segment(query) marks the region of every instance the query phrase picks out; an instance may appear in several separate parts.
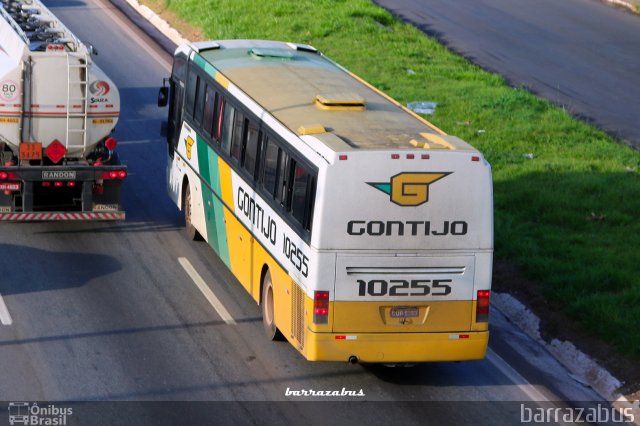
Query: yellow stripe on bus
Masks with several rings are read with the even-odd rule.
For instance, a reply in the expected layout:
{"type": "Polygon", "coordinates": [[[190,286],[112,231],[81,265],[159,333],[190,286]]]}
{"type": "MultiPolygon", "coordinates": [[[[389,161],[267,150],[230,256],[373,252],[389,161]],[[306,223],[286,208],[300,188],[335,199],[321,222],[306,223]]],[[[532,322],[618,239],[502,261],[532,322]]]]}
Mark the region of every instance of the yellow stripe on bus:
{"type": "Polygon", "coordinates": [[[215,75],[215,80],[226,89],[228,89],[230,82],[227,78],[218,71],[217,71],[215,75]]]}

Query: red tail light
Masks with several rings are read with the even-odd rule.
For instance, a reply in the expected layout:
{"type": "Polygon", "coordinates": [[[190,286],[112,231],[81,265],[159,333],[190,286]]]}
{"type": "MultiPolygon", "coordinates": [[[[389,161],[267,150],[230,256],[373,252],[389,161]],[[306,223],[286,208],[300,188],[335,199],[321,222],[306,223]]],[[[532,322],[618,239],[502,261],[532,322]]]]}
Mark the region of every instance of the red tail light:
{"type": "Polygon", "coordinates": [[[67,186],[70,187],[74,187],[76,186],[76,182],[72,181],[68,181],[70,182],[67,182],[67,186]]]}
{"type": "Polygon", "coordinates": [[[490,307],[490,290],[477,290],[477,301],[476,318],[476,322],[488,322],[488,319],[490,307]]]}
{"type": "Polygon", "coordinates": [[[315,324],[328,324],[329,302],[329,291],[314,291],[314,303],[313,320],[315,324]]]}
{"type": "Polygon", "coordinates": [[[104,172],[101,177],[103,179],[123,179],[127,177],[127,171],[125,170],[111,170],[113,171],[104,172]]]}
{"type": "Polygon", "coordinates": [[[0,172],[0,180],[14,179],[18,179],[18,177],[15,173],[11,172],[6,172],[2,171],[4,172],[0,172]]]}
{"type": "Polygon", "coordinates": [[[59,181],[55,181],[57,182],[54,182],[54,186],[57,187],[61,187],[63,186],[63,182],[59,181]]]}

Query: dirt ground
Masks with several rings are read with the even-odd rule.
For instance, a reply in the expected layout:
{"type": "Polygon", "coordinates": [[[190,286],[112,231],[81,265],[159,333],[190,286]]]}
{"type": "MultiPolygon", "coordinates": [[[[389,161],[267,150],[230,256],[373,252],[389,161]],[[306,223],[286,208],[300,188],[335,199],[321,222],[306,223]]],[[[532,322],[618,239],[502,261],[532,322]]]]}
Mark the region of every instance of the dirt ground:
{"type": "Polygon", "coordinates": [[[561,312],[561,307],[550,302],[543,297],[542,285],[527,278],[517,267],[505,260],[498,259],[494,260],[493,291],[509,293],[526,306],[540,318],[541,328],[540,333],[547,342],[555,338],[572,342],[579,349],[590,356],[617,378],[624,383],[620,391],[630,400],[640,400],[640,362],[619,353],[607,343],[598,338],[587,335],[576,321],[569,318],[561,312]]]}

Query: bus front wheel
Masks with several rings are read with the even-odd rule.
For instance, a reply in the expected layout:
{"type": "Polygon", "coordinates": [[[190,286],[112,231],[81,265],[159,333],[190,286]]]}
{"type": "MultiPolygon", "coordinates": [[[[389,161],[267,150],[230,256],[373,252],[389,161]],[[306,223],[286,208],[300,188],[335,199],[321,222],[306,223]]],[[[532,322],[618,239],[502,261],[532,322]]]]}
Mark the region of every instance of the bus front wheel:
{"type": "Polygon", "coordinates": [[[263,278],[262,291],[262,314],[265,333],[268,339],[273,341],[282,340],[283,336],[278,329],[275,323],[274,310],[274,291],[270,273],[268,270],[263,278]]]}

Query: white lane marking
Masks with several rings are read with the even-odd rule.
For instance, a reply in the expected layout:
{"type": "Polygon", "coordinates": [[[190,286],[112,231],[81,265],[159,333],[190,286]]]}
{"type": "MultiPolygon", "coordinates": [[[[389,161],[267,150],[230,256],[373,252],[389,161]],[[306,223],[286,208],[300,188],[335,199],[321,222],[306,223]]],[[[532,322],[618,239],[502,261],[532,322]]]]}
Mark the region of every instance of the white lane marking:
{"type": "Polygon", "coordinates": [[[179,257],[178,260],[185,271],[198,287],[205,297],[213,307],[221,318],[229,325],[236,325],[235,321],[221,302],[211,290],[203,279],[187,259],[183,257],[179,257]]]}
{"type": "MultiPolygon", "coordinates": [[[[533,385],[531,384],[501,357],[496,353],[492,349],[488,348],[486,358],[526,395],[530,398],[531,401],[536,402],[540,404],[544,404],[545,407],[549,406],[553,407],[556,405],[542,393],[533,385]]],[[[570,426],[559,418],[557,424],[566,426],[570,426]]]]}
{"type": "Polygon", "coordinates": [[[0,322],[4,325],[11,325],[13,322],[6,305],[1,295],[0,296],[0,322]]]}
{"type": "MultiPolygon", "coordinates": [[[[545,408],[551,407],[555,407],[556,405],[533,385],[531,384],[501,357],[496,353],[492,349],[488,348],[486,358],[508,378],[525,394],[529,397],[531,401],[536,402],[540,405],[544,405],[545,408]]],[[[558,418],[557,424],[565,426],[570,426],[560,418],[558,418]]],[[[553,397],[557,400],[560,398],[553,397]]]]}
{"type": "Polygon", "coordinates": [[[550,402],[548,398],[543,394],[534,386],[532,385],[502,358],[491,349],[488,347],[486,358],[499,370],[508,378],[524,393],[533,401],[540,402],[550,402]]]}

